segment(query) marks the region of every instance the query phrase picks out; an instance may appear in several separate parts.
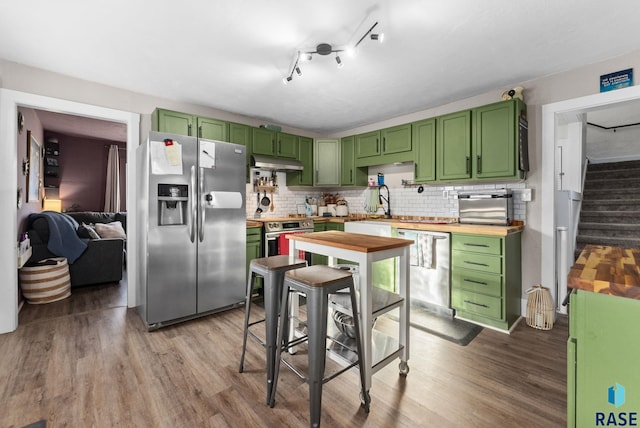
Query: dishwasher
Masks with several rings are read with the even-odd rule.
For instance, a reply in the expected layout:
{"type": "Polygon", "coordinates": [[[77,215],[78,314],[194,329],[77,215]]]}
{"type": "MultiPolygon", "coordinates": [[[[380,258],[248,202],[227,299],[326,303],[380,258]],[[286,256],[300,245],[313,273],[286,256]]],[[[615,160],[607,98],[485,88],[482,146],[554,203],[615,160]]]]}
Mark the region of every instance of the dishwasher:
{"type": "Polygon", "coordinates": [[[451,307],[450,254],[450,233],[423,231],[408,229],[397,229],[397,237],[414,241],[410,248],[410,302],[413,309],[421,308],[439,315],[453,317],[454,313],[451,307]]]}

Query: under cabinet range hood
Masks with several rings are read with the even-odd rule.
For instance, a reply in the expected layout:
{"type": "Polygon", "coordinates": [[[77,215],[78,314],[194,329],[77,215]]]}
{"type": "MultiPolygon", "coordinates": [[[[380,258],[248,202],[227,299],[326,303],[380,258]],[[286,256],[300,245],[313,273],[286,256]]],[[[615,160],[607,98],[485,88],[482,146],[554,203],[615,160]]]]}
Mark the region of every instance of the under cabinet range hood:
{"type": "Polygon", "coordinates": [[[304,169],[302,163],[296,159],[278,158],[259,155],[251,155],[251,167],[259,169],[275,171],[301,171],[304,169]]]}

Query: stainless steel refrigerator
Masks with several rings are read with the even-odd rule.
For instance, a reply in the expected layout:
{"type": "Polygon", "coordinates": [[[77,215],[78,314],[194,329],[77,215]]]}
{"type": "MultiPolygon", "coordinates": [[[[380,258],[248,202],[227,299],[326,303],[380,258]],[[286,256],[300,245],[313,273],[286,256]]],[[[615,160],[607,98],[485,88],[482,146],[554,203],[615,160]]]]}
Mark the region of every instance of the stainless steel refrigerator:
{"type": "Polygon", "coordinates": [[[206,140],[178,135],[151,132],[147,141],[137,149],[137,185],[141,195],[138,201],[139,248],[140,252],[138,309],[149,330],[233,307],[244,300],[245,288],[246,226],[245,201],[246,183],[246,154],[244,146],[225,142],[206,140]]]}

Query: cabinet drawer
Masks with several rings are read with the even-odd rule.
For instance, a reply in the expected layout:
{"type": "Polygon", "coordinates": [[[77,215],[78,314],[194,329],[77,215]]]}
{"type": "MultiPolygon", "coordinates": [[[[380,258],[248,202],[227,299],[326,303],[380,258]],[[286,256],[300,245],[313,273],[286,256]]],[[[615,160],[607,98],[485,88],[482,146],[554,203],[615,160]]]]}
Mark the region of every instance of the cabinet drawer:
{"type": "Polygon", "coordinates": [[[455,289],[452,292],[452,306],[456,309],[467,312],[496,319],[502,319],[503,315],[502,310],[502,299],[497,297],[493,297],[461,290],[455,289]]]}
{"type": "Polygon", "coordinates": [[[501,275],[489,274],[463,269],[454,269],[452,273],[452,287],[460,289],[502,298],[502,286],[503,278],[501,275]]]}
{"type": "Polygon", "coordinates": [[[260,241],[261,239],[262,232],[262,228],[247,228],[246,231],[247,242],[251,242],[260,241]]]}
{"type": "Polygon", "coordinates": [[[452,234],[452,250],[468,251],[487,254],[502,255],[502,238],[476,235],[470,235],[452,234]]]}
{"type": "Polygon", "coordinates": [[[457,268],[472,269],[478,271],[497,274],[502,274],[502,257],[493,255],[469,253],[464,251],[454,251],[452,253],[452,267],[457,268]]]}

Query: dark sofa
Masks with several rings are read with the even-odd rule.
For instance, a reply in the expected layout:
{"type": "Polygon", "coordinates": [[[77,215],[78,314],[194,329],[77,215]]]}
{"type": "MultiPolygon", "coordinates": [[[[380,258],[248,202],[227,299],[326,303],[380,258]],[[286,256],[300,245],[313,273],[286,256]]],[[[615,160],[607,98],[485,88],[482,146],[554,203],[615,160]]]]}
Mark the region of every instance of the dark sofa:
{"type": "MultiPolygon", "coordinates": [[[[71,287],[120,281],[122,279],[125,245],[125,240],[118,238],[88,239],[86,250],[73,262],[69,265],[71,287]]],[[[28,263],[33,263],[51,257],[57,257],[47,247],[50,238],[48,219],[31,215],[29,221],[28,233],[32,247],[32,255],[28,263]]],[[[109,223],[119,220],[126,232],[126,213],[88,212],[71,212],[66,214],[71,217],[80,225],[84,224],[109,223]]]]}

